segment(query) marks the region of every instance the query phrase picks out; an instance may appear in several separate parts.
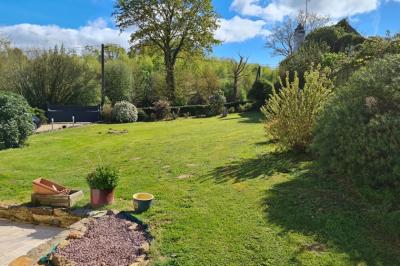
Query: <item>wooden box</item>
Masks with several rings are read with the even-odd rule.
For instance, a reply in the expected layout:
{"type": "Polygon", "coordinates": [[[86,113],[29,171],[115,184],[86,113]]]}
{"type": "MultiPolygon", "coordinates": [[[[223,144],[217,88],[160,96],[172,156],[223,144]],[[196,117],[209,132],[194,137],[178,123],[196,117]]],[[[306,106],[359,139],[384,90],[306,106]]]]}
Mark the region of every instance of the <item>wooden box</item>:
{"type": "Polygon", "coordinates": [[[31,203],[36,206],[44,206],[57,207],[70,208],[74,206],[79,200],[83,198],[83,192],[80,190],[73,190],[67,195],[62,194],[52,195],[46,195],[34,193],[31,196],[31,203]]]}

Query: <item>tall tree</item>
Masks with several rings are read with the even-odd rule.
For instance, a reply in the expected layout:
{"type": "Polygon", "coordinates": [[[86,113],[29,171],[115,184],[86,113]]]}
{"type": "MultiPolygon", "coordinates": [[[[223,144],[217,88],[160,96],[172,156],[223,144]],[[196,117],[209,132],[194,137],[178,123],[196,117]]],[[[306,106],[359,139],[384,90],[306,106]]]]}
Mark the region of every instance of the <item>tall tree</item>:
{"type": "Polygon", "coordinates": [[[239,55],[239,62],[236,61],[232,61],[232,66],[233,86],[233,101],[236,101],[238,97],[238,96],[239,88],[238,90],[240,80],[246,75],[246,73],[248,58],[242,57],[244,56],[239,55]]]}
{"type": "Polygon", "coordinates": [[[114,13],[118,27],[123,30],[133,26],[137,29],[131,36],[131,42],[136,49],[140,49],[146,46],[151,46],[156,48],[163,53],[168,94],[171,101],[175,100],[175,66],[179,55],[186,54],[202,53],[206,50],[211,51],[212,45],[219,42],[214,38],[214,33],[218,26],[217,21],[218,17],[213,8],[211,0],[117,0],[114,13]]]}
{"type": "Polygon", "coordinates": [[[283,22],[277,25],[271,30],[271,34],[267,37],[266,47],[272,50],[273,55],[284,56],[286,57],[290,55],[294,52],[295,48],[294,32],[298,24],[305,26],[306,33],[312,32],[312,31],[325,25],[330,21],[329,17],[319,15],[315,13],[310,13],[306,14],[304,10],[300,10],[296,18],[287,17],[283,22]]]}

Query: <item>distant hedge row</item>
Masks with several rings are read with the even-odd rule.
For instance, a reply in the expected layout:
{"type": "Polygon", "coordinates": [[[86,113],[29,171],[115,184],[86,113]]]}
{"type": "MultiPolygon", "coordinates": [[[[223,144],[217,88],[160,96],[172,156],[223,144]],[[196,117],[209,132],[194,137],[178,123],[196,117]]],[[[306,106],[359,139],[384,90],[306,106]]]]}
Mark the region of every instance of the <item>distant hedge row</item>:
{"type": "MultiPolygon", "coordinates": [[[[171,113],[178,117],[192,116],[196,117],[201,116],[208,116],[210,111],[210,105],[188,105],[184,106],[170,106],[171,113]]],[[[230,102],[225,104],[226,108],[230,109],[234,108],[237,111],[245,108],[247,112],[252,109],[252,103],[254,102],[248,101],[238,101],[236,102],[230,102]]],[[[147,121],[151,120],[151,116],[155,113],[155,107],[145,107],[143,108],[139,108],[139,116],[138,121],[147,121]]]]}

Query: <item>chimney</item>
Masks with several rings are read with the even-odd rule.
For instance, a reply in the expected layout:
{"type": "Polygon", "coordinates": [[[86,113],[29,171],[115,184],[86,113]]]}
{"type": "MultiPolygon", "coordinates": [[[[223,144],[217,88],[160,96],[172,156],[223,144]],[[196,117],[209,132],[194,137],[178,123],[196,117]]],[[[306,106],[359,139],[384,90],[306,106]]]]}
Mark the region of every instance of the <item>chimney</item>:
{"type": "Polygon", "coordinates": [[[301,46],[305,39],[305,30],[304,26],[300,23],[295,30],[294,35],[294,51],[297,51],[301,46]]]}

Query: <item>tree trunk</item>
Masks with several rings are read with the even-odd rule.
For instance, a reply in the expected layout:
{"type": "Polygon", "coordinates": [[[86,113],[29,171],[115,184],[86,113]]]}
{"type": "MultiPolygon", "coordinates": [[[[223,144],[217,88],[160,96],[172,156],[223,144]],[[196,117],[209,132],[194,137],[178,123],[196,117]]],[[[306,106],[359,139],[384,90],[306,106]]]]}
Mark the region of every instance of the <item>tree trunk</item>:
{"type": "Polygon", "coordinates": [[[234,79],[233,90],[233,101],[237,101],[238,91],[238,79],[235,75],[234,79]]]}
{"type": "Polygon", "coordinates": [[[166,78],[166,86],[168,95],[168,99],[173,105],[173,103],[175,99],[175,84],[174,67],[175,65],[172,59],[168,56],[165,57],[166,78]]]}

